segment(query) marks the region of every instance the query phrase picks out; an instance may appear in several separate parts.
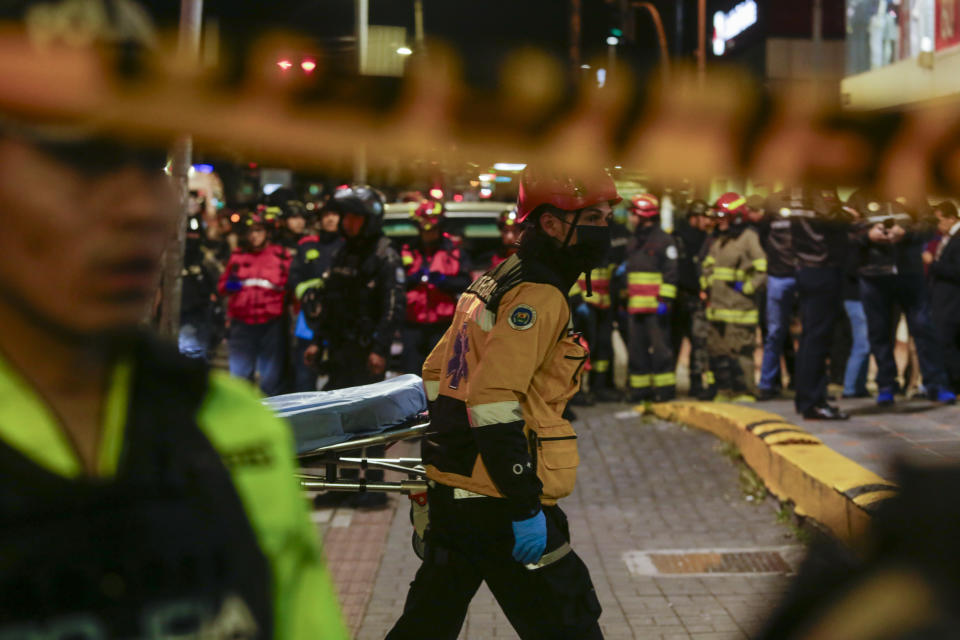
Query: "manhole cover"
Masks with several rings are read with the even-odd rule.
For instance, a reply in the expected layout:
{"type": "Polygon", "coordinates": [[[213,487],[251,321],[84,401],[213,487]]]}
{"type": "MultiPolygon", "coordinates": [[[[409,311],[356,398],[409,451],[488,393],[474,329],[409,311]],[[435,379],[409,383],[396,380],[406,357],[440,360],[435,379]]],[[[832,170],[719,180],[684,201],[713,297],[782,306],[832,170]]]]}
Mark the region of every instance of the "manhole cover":
{"type": "Polygon", "coordinates": [[[705,576],[776,574],[793,573],[803,554],[803,547],[785,547],[772,549],[682,550],[633,551],[624,553],[623,558],[631,574],[638,576],[676,576],[680,577],[705,576]]]}

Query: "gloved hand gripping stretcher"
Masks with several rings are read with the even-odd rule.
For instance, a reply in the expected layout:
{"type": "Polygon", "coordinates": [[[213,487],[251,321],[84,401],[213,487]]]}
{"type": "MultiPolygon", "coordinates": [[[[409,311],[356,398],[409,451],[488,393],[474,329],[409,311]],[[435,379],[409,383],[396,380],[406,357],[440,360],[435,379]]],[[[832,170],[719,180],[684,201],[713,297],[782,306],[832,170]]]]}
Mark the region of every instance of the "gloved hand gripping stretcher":
{"type": "Polygon", "coordinates": [[[302,486],[307,490],[368,491],[399,492],[415,497],[426,492],[425,471],[419,458],[367,458],[366,448],[378,445],[390,445],[399,441],[424,436],[428,430],[427,403],[421,378],[415,375],[402,375],[379,383],[330,391],[287,394],[264,399],[265,404],[292,425],[301,467],[324,469],[323,475],[304,472],[298,475],[302,486]],[[347,468],[396,470],[407,475],[407,479],[396,482],[367,482],[363,478],[341,479],[340,470],[347,468]],[[344,452],[360,450],[360,457],[344,457],[344,452]]]}

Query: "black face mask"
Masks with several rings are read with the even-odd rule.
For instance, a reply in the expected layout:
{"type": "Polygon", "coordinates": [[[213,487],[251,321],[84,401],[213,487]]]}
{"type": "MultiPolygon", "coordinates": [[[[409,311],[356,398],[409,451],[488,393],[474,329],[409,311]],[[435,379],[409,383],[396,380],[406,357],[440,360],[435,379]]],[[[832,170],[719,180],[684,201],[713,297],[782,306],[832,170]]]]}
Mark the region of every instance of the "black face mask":
{"type": "Polygon", "coordinates": [[[602,264],[608,253],[611,245],[611,231],[609,226],[598,226],[576,225],[577,244],[565,247],[564,251],[572,258],[583,271],[588,271],[602,264]]]}

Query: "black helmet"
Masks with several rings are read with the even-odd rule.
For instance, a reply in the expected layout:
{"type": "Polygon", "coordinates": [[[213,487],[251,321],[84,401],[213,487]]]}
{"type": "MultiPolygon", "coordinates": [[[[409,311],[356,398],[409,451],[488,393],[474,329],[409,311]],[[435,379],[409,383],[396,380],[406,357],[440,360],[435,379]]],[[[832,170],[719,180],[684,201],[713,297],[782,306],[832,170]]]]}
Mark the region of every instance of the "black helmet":
{"type": "Polygon", "coordinates": [[[708,215],[709,207],[705,201],[698,199],[690,203],[687,210],[687,217],[698,216],[704,216],[708,215]]]}
{"type": "Polygon", "coordinates": [[[355,214],[364,216],[367,220],[361,235],[367,238],[381,236],[381,223],[384,212],[384,205],[382,196],[374,189],[367,185],[354,185],[338,188],[324,206],[323,211],[334,211],[341,214],[341,227],[344,214],[355,214]]]}

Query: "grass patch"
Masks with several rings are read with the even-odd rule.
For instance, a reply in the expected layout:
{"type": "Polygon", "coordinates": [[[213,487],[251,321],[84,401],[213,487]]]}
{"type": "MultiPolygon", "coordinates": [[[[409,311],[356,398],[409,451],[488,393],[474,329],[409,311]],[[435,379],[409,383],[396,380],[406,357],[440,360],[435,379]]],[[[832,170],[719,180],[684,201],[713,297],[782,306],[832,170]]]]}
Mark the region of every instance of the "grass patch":
{"type": "Polygon", "coordinates": [[[729,460],[738,470],[738,480],[741,492],[747,501],[758,504],[764,501],[769,493],[761,478],[746,464],[739,450],[735,445],[724,441],[719,444],[717,448],[718,452],[729,460]]]}

